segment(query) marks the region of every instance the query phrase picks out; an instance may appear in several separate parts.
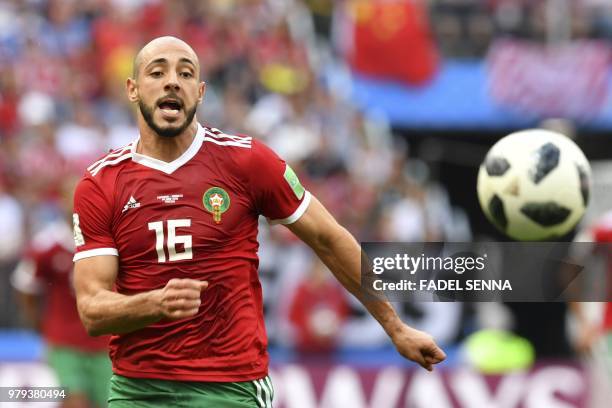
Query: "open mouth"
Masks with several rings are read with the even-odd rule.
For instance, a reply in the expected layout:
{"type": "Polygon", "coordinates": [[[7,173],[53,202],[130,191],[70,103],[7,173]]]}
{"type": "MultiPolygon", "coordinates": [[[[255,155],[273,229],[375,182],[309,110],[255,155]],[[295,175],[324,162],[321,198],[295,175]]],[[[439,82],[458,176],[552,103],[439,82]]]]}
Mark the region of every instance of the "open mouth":
{"type": "Polygon", "coordinates": [[[179,100],[171,99],[163,99],[158,105],[161,110],[166,113],[173,114],[175,114],[179,112],[182,108],[182,104],[179,100]]]}

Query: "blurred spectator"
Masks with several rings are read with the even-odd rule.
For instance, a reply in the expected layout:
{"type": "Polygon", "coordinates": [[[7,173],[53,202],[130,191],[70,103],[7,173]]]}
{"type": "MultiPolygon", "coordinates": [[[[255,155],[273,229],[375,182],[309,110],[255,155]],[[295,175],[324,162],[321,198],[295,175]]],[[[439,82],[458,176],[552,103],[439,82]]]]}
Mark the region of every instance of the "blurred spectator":
{"type": "Polygon", "coordinates": [[[475,0],[434,0],[431,8],[432,18],[437,22],[433,27],[444,54],[459,57],[472,57],[484,55],[493,36],[493,26],[492,21],[486,13],[486,2],[475,0]]]}
{"type": "Polygon", "coordinates": [[[57,55],[51,54],[45,51],[35,39],[29,39],[23,49],[20,58],[14,62],[13,66],[19,90],[26,93],[34,92],[59,98],[66,89],[66,83],[68,79],[69,66],[57,55]]]}
{"type": "Polygon", "coordinates": [[[588,9],[588,13],[593,25],[593,33],[595,37],[606,39],[612,39],[612,3],[606,0],[583,0],[588,9]]]}
{"type": "Polygon", "coordinates": [[[333,0],[305,0],[306,4],[313,16],[313,20],[316,33],[320,36],[329,39],[331,35],[331,30],[333,10],[334,4],[333,0]]]}
{"type": "Polygon", "coordinates": [[[18,108],[19,119],[26,129],[51,122],[56,119],[56,104],[50,95],[42,92],[34,91],[25,93],[19,101],[18,108]]]}
{"type": "Polygon", "coordinates": [[[292,299],[289,304],[289,316],[294,332],[294,342],[297,349],[302,352],[328,352],[334,350],[348,313],[349,307],[346,293],[323,264],[319,261],[315,260],[308,275],[297,285],[292,299]]]}
{"type": "Polygon", "coordinates": [[[25,237],[25,214],[19,202],[6,189],[6,182],[0,174],[0,221],[0,261],[0,312],[0,327],[5,326],[11,326],[17,323],[14,312],[15,308],[14,303],[14,298],[10,289],[9,278],[10,271],[14,266],[17,261],[21,251],[21,247],[25,237]]]}
{"type": "Polygon", "coordinates": [[[28,130],[22,133],[22,147],[19,151],[15,161],[15,169],[19,178],[25,181],[19,184],[18,189],[22,195],[25,190],[32,191],[36,196],[36,200],[44,199],[55,193],[56,186],[67,173],[67,163],[65,159],[57,149],[55,135],[56,137],[57,128],[53,122],[47,122],[39,125],[25,128],[28,130]]]}
{"type": "Polygon", "coordinates": [[[24,214],[19,202],[6,190],[6,181],[0,177],[0,218],[2,221],[0,224],[0,264],[4,266],[9,264],[16,260],[21,250],[24,239],[24,214]]]}
{"type": "Polygon", "coordinates": [[[19,127],[19,117],[17,107],[19,100],[19,96],[17,93],[17,87],[13,73],[9,68],[0,66],[0,141],[6,139],[15,135],[19,127]]]}
{"type": "Polygon", "coordinates": [[[79,104],[74,107],[74,112],[72,120],[64,123],[59,127],[56,137],[56,148],[60,153],[77,172],[80,169],[84,169],[105,151],[106,141],[100,126],[95,120],[93,110],[86,104],[79,104]]]}
{"type": "Polygon", "coordinates": [[[77,0],[48,0],[46,3],[46,18],[42,22],[37,33],[34,34],[35,38],[39,39],[43,48],[48,54],[60,57],[70,57],[74,56],[85,48],[90,41],[90,27],[84,17],[78,13],[77,0]]]}
{"type": "Polygon", "coordinates": [[[260,99],[255,105],[246,119],[245,125],[249,131],[260,137],[266,135],[267,142],[275,151],[289,162],[298,162],[303,160],[315,151],[320,141],[320,125],[315,114],[311,111],[305,89],[300,89],[296,95],[292,89],[290,95],[270,94],[260,99]]]}

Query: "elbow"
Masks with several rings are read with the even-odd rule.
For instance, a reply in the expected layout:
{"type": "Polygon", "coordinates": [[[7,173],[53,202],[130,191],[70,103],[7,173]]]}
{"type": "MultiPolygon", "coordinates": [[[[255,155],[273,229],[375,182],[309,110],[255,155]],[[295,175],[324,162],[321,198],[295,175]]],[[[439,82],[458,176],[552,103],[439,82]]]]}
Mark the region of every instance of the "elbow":
{"type": "Polygon", "coordinates": [[[78,310],[81,321],[86,331],[89,336],[96,337],[105,334],[98,323],[95,313],[90,306],[88,302],[82,301],[84,302],[77,302],[78,310]]]}
{"type": "Polygon", "coordinates": [[[86,320],[82,319],[82,321],[88,335],[92,337],[97,337],[106,334],[94,321],[90,320],[86,320]]]}

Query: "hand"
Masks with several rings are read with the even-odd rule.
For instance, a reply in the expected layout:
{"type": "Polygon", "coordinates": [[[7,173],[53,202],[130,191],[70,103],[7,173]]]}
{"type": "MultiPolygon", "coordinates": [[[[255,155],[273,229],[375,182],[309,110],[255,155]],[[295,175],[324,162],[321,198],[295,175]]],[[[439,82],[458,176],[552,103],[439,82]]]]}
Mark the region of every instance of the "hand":
{"type": "Polygon", "coordinates": [[[429,371],[433,371],[433,365],[442,361],[446,358],[446,354],[439,348],[432,337],[427,333],[411,328],[403,323],[400,329],[392,335],[392,340],[396,348],[401,355],[406,358],[417,363],[429,371]]]}
{"type": "Polygon", "coordinates": [[[171,279],[159,293],[159,306],[162,317],[171,320],[178,320],[193,316],[197,313],[201,304],[201,292],[208,287],[208,282],[189,279],[171,279]]]}

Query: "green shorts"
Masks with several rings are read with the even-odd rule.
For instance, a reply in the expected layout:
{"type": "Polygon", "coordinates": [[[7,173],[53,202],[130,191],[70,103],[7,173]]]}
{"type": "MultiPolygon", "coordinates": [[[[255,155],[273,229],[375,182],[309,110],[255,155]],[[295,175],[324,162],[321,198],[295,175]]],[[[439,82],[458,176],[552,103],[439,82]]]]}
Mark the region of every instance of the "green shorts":
{"type": "Polygon", "coordinates": [[[78,393],[86,395],[88,399],[96,404],[100,407],[106,406],[110,379],[112,373],[110,360],[106,352],[85,352],[69,348],[49,346],[47,352],[47,359],[48,363],[55,372],[58,378],[61,387],[67,388],[69,394],[78,393]]]}
{"type": "Polygon", "coordinates": [[[242,382],[200,382],[129,378],[114,374],[111,378],[110,391],[108,401],[109,408],[149,408],[166,407],[203,408],[207,407],[216,408],[271,408],[274,393],[270,376],[257,380],[242,382]]]}

